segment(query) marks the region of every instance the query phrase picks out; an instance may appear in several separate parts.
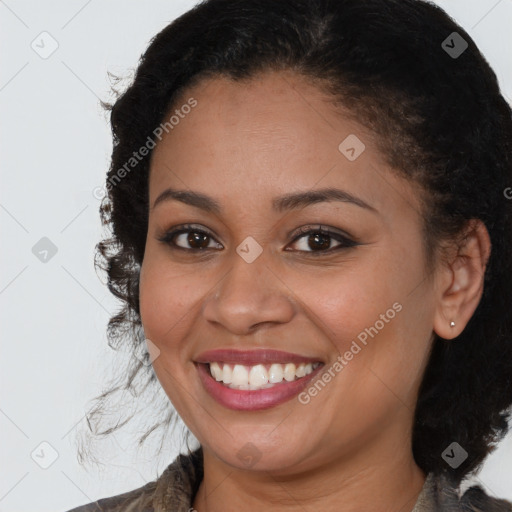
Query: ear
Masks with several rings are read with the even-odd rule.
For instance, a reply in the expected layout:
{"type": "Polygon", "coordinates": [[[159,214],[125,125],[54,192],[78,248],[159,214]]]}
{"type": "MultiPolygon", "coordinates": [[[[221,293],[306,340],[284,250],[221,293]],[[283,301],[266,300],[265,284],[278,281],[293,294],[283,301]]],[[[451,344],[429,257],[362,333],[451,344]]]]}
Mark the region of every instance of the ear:
{"type": "Polygon", "coordinates": [[[483,292],[484,282],[484,276],[491,249],[490,237],[484,224],[480,220],[472,219],[467,225],[460,246],[452,248],[448,260],[444,261],[436,279],[437,303],[435,311],[433,328],[437,335],[445,339],[451,339],[457,337],[464,329],[479,304],[483,292]],[[451,326],[452,321],[455,325],[451,326]]]}

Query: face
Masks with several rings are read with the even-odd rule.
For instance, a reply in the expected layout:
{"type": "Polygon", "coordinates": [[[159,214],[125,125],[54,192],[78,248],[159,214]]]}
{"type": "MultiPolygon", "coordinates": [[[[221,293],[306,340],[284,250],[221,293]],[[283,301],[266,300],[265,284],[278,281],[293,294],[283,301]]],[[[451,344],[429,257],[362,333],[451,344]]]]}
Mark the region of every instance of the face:
{"type": "Polygon", "coordinates": [[[372,448],[373,454],[410,449],[409,439],[417,393],[430,348],[435,301],[431,281],[426,275],[418,192],[389,168],[367,129],[334,108],[322,91],[290,72],[274,72],[240,84],[224,78],[210,79],[186,91],[178,105],[193,104],[153,150],[149,186],[150,211],[145,253],[140,276],[140,308],[145,335],[158,355],[153,363],[157,377],[180,416],[205,449],[232,467],[286,473],[319,467],[372,448]],[[327,189],[338,191],[314,198],[302,195],[327,189]],[[201,195],[173,195],[168,189],[201,195]]]}

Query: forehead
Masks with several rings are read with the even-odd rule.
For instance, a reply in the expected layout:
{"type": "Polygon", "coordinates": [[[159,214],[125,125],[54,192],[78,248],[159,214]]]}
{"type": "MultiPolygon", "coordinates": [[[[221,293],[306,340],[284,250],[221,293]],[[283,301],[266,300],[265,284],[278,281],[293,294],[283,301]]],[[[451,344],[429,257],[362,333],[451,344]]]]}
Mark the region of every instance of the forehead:
{"type": "MultiPolygon", "coordinates": [[[[290,72],[271,72],[240,82],[224,77],[210,78],[184,91],[174,105],[172,114],[192,99],[198,103],[187,115],[181,113],[180,120],[159,142],[153,152],[151,164],[150,200],[154,201],[157,194],[166,187],[187,188],[214,195],[221,200],[234,200],[233,193],[245,198],[246,205],[254,198],[271,197],[295,190],[340,186],[357,193],[378,208],[393,199],[393,194],[383,194],[383,173],[387,172],[385,163],[374,142],[375,135],[349,116],[344,116],[325,93],[302,77],[290,72]],[[346,140],[360,155],[354,160],[344,153],[346,140]]],[[[406,186],[400,178],[389,192],[397,193],[396,189],[406,186]]],[[[388,183],[398,178],[391,176],[384,181],[388,183]]],[[[410,194],[410,190],[401,190],[401,194],[410,194]]]]}

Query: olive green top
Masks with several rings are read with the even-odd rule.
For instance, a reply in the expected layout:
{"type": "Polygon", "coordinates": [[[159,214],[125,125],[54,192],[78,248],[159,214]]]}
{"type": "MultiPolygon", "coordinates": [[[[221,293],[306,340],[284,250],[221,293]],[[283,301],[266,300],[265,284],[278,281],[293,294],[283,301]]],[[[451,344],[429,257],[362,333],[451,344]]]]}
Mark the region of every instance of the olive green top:
{"type": "MultiPolygon", "coordinates": [[[[73,509],[67,512],[193,512],[192,505],[196,493],[203,476],[203,460],[202,449],[200,448],[188,455],[179,455],[165,470],[159,478],[137,489],[115,496],[105,498],[73,509]]],[[[512,502],[488,496],[479,486],[473,486],[464,493],[463,497],[459,498],[457,487],[451,483],[449,473],[438,475],[429,472],[412,512],[512,512],[512,502]]]]}

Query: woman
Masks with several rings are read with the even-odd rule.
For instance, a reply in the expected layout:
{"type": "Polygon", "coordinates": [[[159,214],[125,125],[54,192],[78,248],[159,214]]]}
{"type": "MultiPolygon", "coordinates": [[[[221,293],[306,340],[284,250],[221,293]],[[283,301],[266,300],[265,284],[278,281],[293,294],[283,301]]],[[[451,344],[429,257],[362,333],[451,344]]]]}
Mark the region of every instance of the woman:
{"type": "Polygon", "coordinates": [[[112,107],[114,150],[101,211],[114,236],[98,245],[111,291],[125,302],[124,310],[110,321],[111,338],[132,342],[134,354],[128,385],[141,373],[160,386],[201,447],[177,458],[157,480],[133,491],[74,509],[139,511],[316,510],[367,510],[413,512],[437,510],[512,510],[512,505],[474,486],[459,497],[458,488],[463,479],[476,471],[508,428],[512,355],[512,202],[507,192],[512,182],[512,118],[494,74],[468,34],[436,6],[419,0],[207,0],[177,19],[155,37],[141,60],[133,83],[112,107]],[[145,365],[134,357],[143,346],[147,351],[145,365]]]}

